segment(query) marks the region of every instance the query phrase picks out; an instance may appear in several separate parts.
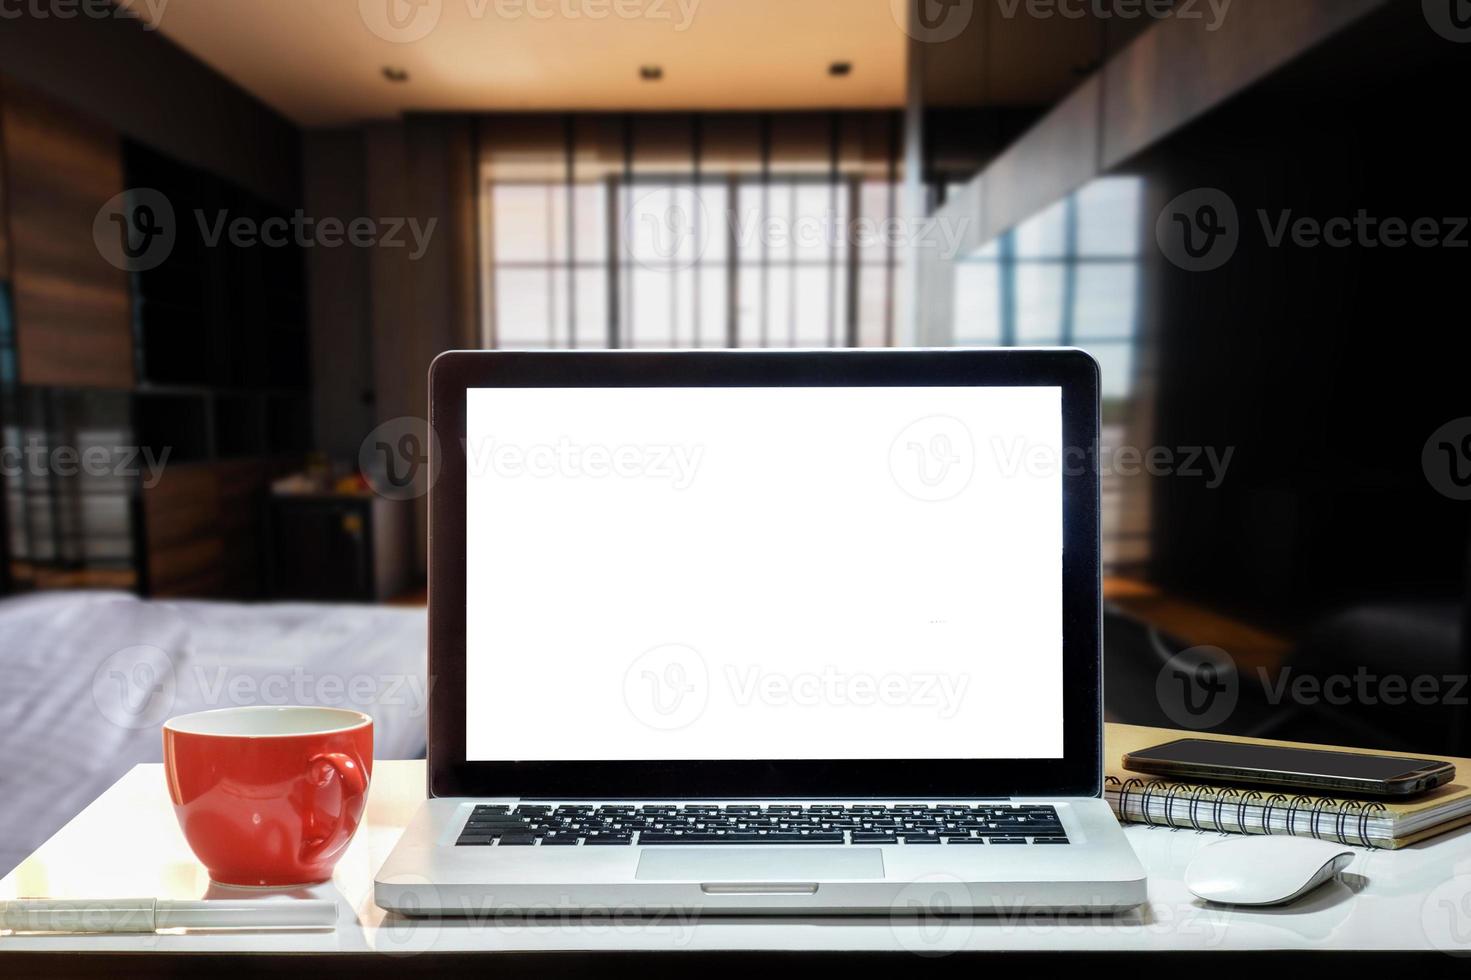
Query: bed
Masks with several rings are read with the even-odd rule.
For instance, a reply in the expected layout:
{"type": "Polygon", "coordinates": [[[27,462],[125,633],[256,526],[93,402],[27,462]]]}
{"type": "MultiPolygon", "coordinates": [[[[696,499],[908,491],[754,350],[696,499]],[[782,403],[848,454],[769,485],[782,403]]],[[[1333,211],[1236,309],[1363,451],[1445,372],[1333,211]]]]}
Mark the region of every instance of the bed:
{"type": "Polygon", "coordinates": [[[427,706],[425,610],[418,608],[292,603],[249,604],[213,601],[151,601],[123,592],[47,592],[0,599],[0,747],[0,875],[9,870],[136,763],[161,761],[160,722],[179,713],[242,704],[317,704],[358,708],[374,717],[376,758],[415,758],[424,755],[427,706]]]}

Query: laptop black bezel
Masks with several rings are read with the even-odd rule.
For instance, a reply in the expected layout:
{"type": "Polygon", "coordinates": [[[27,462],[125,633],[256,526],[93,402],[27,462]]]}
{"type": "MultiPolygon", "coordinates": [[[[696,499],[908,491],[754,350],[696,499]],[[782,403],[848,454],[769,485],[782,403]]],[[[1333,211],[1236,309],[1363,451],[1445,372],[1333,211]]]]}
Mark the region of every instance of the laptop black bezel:
{"type": "Polygon", "coordinates": [[[428,768],[431,797],[619,798],[626,799],[733,798],[976,798],[1042,796],[1098,796],[1101,790],[1101,668],[1100,483],[1098,474],[1099,386],[1096,362],[1080,350],[927,350],[749,351],[444,352],[430,369],[432,450],[437,456],[429,508],[429,669],[428,768]],[[1065,445],[1063,595],[1064,756],[1060,759],[597,761],[467,761],[465,743],[465,391],[475,387],[949,386],[959,385],[1060,387],[1065,445]]]}

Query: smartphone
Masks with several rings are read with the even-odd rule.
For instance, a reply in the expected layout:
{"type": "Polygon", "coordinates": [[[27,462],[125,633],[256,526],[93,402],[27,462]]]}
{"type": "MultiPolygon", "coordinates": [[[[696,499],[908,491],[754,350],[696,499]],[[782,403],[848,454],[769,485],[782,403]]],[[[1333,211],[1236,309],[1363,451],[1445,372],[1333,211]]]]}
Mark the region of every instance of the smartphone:
{"type": "Polygon", "coordinates": [[[1251,744],[1231,741],[1186,738],[1124,755],[1122,763],[1125,769],[1174,779],[1386,797],[1404,797],[1421,793],[1450,781],[1456,773],[1453,765],[1444,761],[1251,744]]]}

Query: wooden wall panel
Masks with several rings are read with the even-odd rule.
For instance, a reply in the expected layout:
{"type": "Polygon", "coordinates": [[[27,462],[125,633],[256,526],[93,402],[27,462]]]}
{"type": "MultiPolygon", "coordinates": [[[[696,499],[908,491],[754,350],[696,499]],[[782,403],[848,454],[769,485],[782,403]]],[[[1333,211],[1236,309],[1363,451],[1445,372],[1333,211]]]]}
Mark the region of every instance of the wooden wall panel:
{"type": "Polygon", "coordinates": [[[132,326],[128,275],[103,259],[93,239],[93,222],[100,207],[125,187],[118,134],[9,83],[0,92],[0,124],[3,128],[19,378],[25,384],[125,388],[134,383],[132,326]]]}
{"type": "Polygon", "coordinates": [[[223,549],[220,561],[223,594],[238,598],[258,598],[264,581],[263,563],[268,542],[265,509],[271,481],[298,468],[300,460],[293,458],[252,458],[214,463],[219,485],[219,533],[223,549]]]}
{"type": "Polygon", "coordinates": [[[150,594],[154,596],[218,595],[223,590],[225,575],[220,563],[224,553],[224,541],[221,529],[221,486],[218,472],[210,464],[171,466],[153,487],[144,489],[143,500],[146,553],[150,594]]]}
{"type": "MultiPolygon", "coordinates": [[[[0,116],[0,281],[8,281],[10,277],[9,232],[9,223],[8,219],[6,165],[4,150],[5,143],[3,121],[3,116],[0,116]]],[[[3,87],[0,87],[0,101],[3,101],[4,93],[3,87]]]]}
{"type": "Polygon", "coordinates": [[[266,533],[264,503],[272,480],[300,468],[301,458],[284,456],[172,465],[153,487],[144,489],[143,498],[148,594],[155,597],[210,596],[253,598],[260,594],[266,533]]]}

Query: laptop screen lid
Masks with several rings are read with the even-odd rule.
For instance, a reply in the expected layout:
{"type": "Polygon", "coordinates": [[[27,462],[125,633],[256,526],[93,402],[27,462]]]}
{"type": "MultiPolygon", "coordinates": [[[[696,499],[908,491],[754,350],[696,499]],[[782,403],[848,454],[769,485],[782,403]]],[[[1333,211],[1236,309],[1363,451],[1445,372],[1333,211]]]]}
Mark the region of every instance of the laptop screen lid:
{"type": "Polygon", "coordinates": [[[951,351],[466,353],[443,354],[432,369],[431,610],[431,793],[609,798],[1096,795],[1099,775],[1097,375],[1091,360],[1077,351],[951,351]]]}

